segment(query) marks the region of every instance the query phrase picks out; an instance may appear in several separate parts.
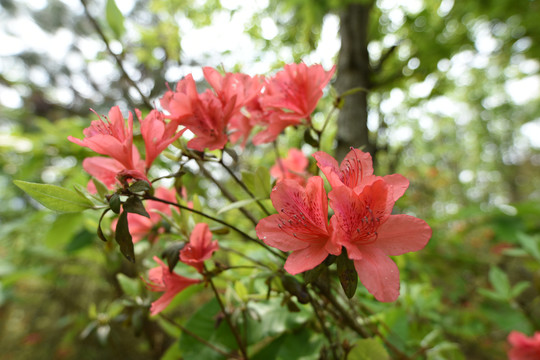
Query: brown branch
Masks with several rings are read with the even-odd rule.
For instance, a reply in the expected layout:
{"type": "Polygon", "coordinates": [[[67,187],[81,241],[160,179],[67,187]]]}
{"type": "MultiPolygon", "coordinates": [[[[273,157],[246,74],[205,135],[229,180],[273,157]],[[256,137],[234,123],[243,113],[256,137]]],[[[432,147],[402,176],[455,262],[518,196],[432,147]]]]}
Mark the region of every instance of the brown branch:
{"type": "Polygon", "coordinates": [[[114,53],[111,48],[109,41],[96,20],[92,16],[89,11],[87,5],[86,0],[80,0],[84,8],[85,13],[87,17],[100,37],[103,41],[106,47],[108,52],[113,56],[117,64],[121,71],[122,75],[127,81],[139,94],[141,98],[144,103],[148,108],[152,109],[153,107],[147,97],[143,94],[141,90],[138,86],[131,78],[126,71],[121,57],[114,53]]]}

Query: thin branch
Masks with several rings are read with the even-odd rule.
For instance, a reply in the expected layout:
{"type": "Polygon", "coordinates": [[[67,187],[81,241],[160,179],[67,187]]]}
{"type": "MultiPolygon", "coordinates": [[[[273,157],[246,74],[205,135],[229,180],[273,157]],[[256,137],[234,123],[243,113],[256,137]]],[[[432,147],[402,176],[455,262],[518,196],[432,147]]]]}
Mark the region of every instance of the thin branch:
{"type": "Polygon", "coordinates": [[[334,341],[332,340],[332,336],[326,325],[323,317],[320,313],[319,310],[321,310],[318,303],[312,298],[314,297],[310,297],[310,302],[313,308],[315,314],[320,324],[324,334],[328,341],[330,349],[335,360],[338,360],[339,358],[337,355],[336,350],[334,346],[334,341]]]}
{"type": "Polygon", "coordinates": [[[235,226],[220,219],[212,216],[200,211],[181,205],[180,204],[156,197],[151,195],[145,194],[143,197],[144,199],[156,201],[171,205],[176,207],[199,215],[216,222],[228,227],[236,232],[241,235],[248,240],[253,242],[265,248],[265,249],[281,259],[285,259],[285,257],[266,245],[258,239],[252,237],[240,229],[235,226]]]}
{"type": "Polygon", "coordinates": [[[249,359],[248,358],[247,351],[245,345],[240,336],[237,329],[233,324],[230,315],[226,309],[211,277],[207,271],[206,266],[202,265],[204,266],[204,274],[206,279],[210,285],[214,293],[220,307],[225,317],[225,319],[228,324],[230,329],[233,334],[241,352],[245,360],[249,359]]]}
{"type": "Polygon", "coordinates": [[[401,42],[398,43],[390,47],[381,57],[377,64],[373,67],[372,72],[376,73],[381,71],[383,65],[386,61],[395,51],[400,44],[401,42]]]}
{"type": "Polygon", "coordinates": [[[99,35],[103,41],[108,51],[114,58],[121,71],[123,76],[128,82],[139,94],[144,103],[148,108],[152,109],[153,107],[151,103],[138,86],[130,77],[125,69],[123,62],[120,56],[119,56],[112,51],[109,41],[96,20],[92,16],[89,11],[87,5],[86,0],[80,0],[84,8],[85,13],[88,18],[99,35]]]}
{"type": "Polygon", "coordinates": [[[196,334],[192,332],[180,324],[179,324],[173,320],[161,313],[158,315],[164,320],[181,330],[184,333],[192,337],[196,340],[215,351],[221,355],[225,356],[226,358],[230,358],[230,354],[222,349],[209,342],[203,338],[196,334]]]}
{"type": "MultiPolygon", "coordinates": [[[[339,302],[333,295],[326,287],[315,283],[314,285],[318,288],[324,297],[329,300],[336,310],[341,314],[342,318],[348,327],[355,331],[358,334],[365,338],[370,336],[363,327],[360,326],[354,317],[350,315],[346,309],[339,302]]],[[[376,327],[373,331],[376,335],[380,337],[387,347],[396,355],[395,359],[411,360],[412,359],[396,347],[383,336],[376,327]]]]}
{"type": "Polygon", "coordinates": [[[231,252],[252,262],[260,266],[268,269],[272,271],[274,270],[269,266],[244,254],[243,252],[236,250],[232,248],[227,247],[220,245],[220,249],[226,251],[231,252]]]}

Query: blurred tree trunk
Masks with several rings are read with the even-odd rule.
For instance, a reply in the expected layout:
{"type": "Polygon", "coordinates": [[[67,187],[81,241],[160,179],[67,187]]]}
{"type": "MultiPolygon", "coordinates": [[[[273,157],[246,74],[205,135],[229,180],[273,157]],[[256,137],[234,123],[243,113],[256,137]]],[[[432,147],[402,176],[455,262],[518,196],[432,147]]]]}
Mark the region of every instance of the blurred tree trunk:
{"type": "MultiPolygon", "coordinates": [[[[341,46],[339,54],[337,69],[336,89],[340,94],[355,88],[369,89],[370,68],[368,50],[368,26],[371,4],[349,4],[340,15],[340,26],[341,46]]],[[[349,147],[361,148],[375,156],[375,145],[370,143],[367,124],[367,92],[364,89],[346,97],[344,106],[339,113],[338,122],[336,158],[341,160],[350,151],[349,147]]]]}

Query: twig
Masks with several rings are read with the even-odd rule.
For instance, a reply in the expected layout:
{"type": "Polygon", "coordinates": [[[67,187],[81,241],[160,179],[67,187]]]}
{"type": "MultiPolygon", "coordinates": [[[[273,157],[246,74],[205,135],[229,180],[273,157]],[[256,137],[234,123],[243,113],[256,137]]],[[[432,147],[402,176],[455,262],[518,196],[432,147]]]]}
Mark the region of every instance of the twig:
{"type": "Polygon", "coordinates": [[[315,314],[322,328],[324,334],[328,341],[330,349],[335,360],[336,360],[340,359],[338,357],[333,343],[332,336],[330,332],[326,326],[324,319],[320,313],[319,312],[320,309],[317,302],[315,301],[313,297],[310,297],[310,302],[313,308],[315,314]]]}
{"type": "Polygon", "coordinates": [[[241,352],[245,360],[249,359],[248,358],[247,351],[244,343],[243,342],[237,329],[233,324],[229,314],[226,309],[211,277],[207,271],[206,266],[202,265],[204,266],[204,274],[206,279],[210,285],[214,293],[220,307],[225,317],[225,319],[228,324],[230,329],[233,334],[241,352]]]}
{"type": "Polygon", "coordinates": [[[168,318],[168,317],[161,313],[158,315],[164,320],[181,330],[184,333],[192,337],[206,346],[207,346],[218,353],[228,358],[230,357],[230,354],[218,347],[196,334],[192,332],[180,324],[179,324],[172,319],[168,318]]]}
{"type": "Polygon", "coordinates": [[[99,35],[103,41],[106,47],[108,52],[113,56],[119,67],[121,71],[123,76],[134,89],[138,92],[142,99],[144,103],[148,108],[152,109],[153,107],[147,97],[143,94],[141,90],[138,86],[130,77],[127,73],[124,66],[121,58],[116,54],[112,50],[110,46],[109,41],[100,26],[90,13],[87,5],[86,0],[80,0],[84,8],[86,15],[99,35]]]}

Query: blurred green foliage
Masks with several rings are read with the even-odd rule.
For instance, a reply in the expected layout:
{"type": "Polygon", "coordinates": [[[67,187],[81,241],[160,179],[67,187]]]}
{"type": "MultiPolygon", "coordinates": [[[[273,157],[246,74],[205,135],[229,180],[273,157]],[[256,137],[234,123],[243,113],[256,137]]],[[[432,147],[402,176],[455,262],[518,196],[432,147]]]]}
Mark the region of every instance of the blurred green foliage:
{"type": "MultiPolygon", "coordinates": [[[[462,2],[443,0],[402,5],[389,0],[373,3],[370,26],[370,53],[374,87],[370,95],[370,129],[379,149],[376,172],[381,174],[399,172],[411,180],[410,189],[398,203],[399,211],[426,219],[433,229],[433,238],[425,250],[396,259],[402,275],[402,295],[394,305],[375,302],[361,286],[355,294],[361,303],[353,309],[364,324],[373,328],[413,359],[504,359],[507,333],[515,329],[529,334],[540,329],[540,184],[538,135],[540,112],[538,88],[540,26],[537,20],[539,2],[501,0],[462,2]],[[533,84],[529,94],[521,90],[526,84],[533,84]]],[[[119,71],[81,6],[50,0],[42,7],[6,0],[0,2],[1,32],[14,39],[21,35],[12,25],[17,19],[33,23],[50,38],[68,32],[67,52],[59,60],[43,49],[29,47],[3,52],[0,58],[0,208],[0,349],[4,359],[102,359],[195,358],[204,352],[207,359],[217,355],[162,319],[148,319],[148,306],[154,297],[138,279],[138,267],[124,260],[112,241],[103,244],[96,236],[99,213],[52,214],[13,185],[13,179],[72,187],[86,185],[88,178],[79,165],[90,152],[67,141],[67,135],[80,135],[91,119],[88,108],[93,107],[103,113],[112,105],[148,110],[119,71]]],[[[221,1],[135,1],[127,11],[111,0],[91,2],[87,5],[131,76],[152,101],[166,90],[166,81],[174,82],[194,67],[220,64],[220,60],[198,58],[182,51],[182,40],[188,30],[211,25],[215,13],[233,17],[241,6],[221,1]]],[[[316,323],[297,300],[285,299],[292,312],[284,312],[278,301],[264,299],[267,289],[264,279],[239,271],[244,276],[237,286],[222,279],[228,301],[240,309],[236,315],[250,327],[250,344],[267,337],[268,342],[254,352],[257,359],[317,359],[325,343],[316,323]]],[[[325,23],[346,6],[348,1],[289,1],[269,1],[266,10],[255,13],[244,31],[253,37],[253,49],[262,60],[265,53],[277,53],[268,69],[309,56],[317,48],[325,23]],[[269,17],[279,30],[273,39],[262,38],[262,23],[269,17]]],[[[165,315],[177,318],[190,330],[224,348],[232,346],[225,322],[216,323],[217,304],[196,289],[180,294],[165,315]]],[[[181,181],[191,201],[198,202],[246,228],[250,223],[218,196],[219,190],[187,166],[181,181]]],[[[271,167],[276,159],[270,146],[237,150],[243,157],[234,166],[264,198],[266,189],[255,185],[255,181],[269,182],[254,169],[271,167]]],[[[361,344],[354,334],[347,333],[344,340],[352,347],[349,359],[363,359],[366,353],[378,354],[383,345],[373,339],[361,344]]],[[[303,131],[290,130],[279,142],[282,157],[286,153],[284,144],[314,151],[304,143],[303,131]]],[[[156,177],[177,171],[179,165],[165,157],[153,172],[156,177]]],[[[215,168],[210,167],[241,201],[246,199],[241,190],[215,168]]],[[[312,121],[322,125],[332,99],[326,99],[312,121]]],[[[330,122],[322,148],[331,151],[335,124],[330,122]]],[[[239,239],[230,234],[220,235],[220,244],[233,248],[239,239]]],[[[242,258],[230,253],[217,260],[242,266],[242,258]]],[[[186,238],[172,233],[164,235],[160,245],[186,238]]],[[[247,244],[243,250],[255,258],[263,256],[258,249],[247,244]]],[[[134,251],[143,254],[157,251],[141,244],[134,251]]],[[[242,204],[261,217],[260,209],[252,202],[242,204]]],[[[110,218],[102,227],[110,239],[110,218]]],[[[180,218],[175,223],[196,221],[192,218],[180,218]]]]}

